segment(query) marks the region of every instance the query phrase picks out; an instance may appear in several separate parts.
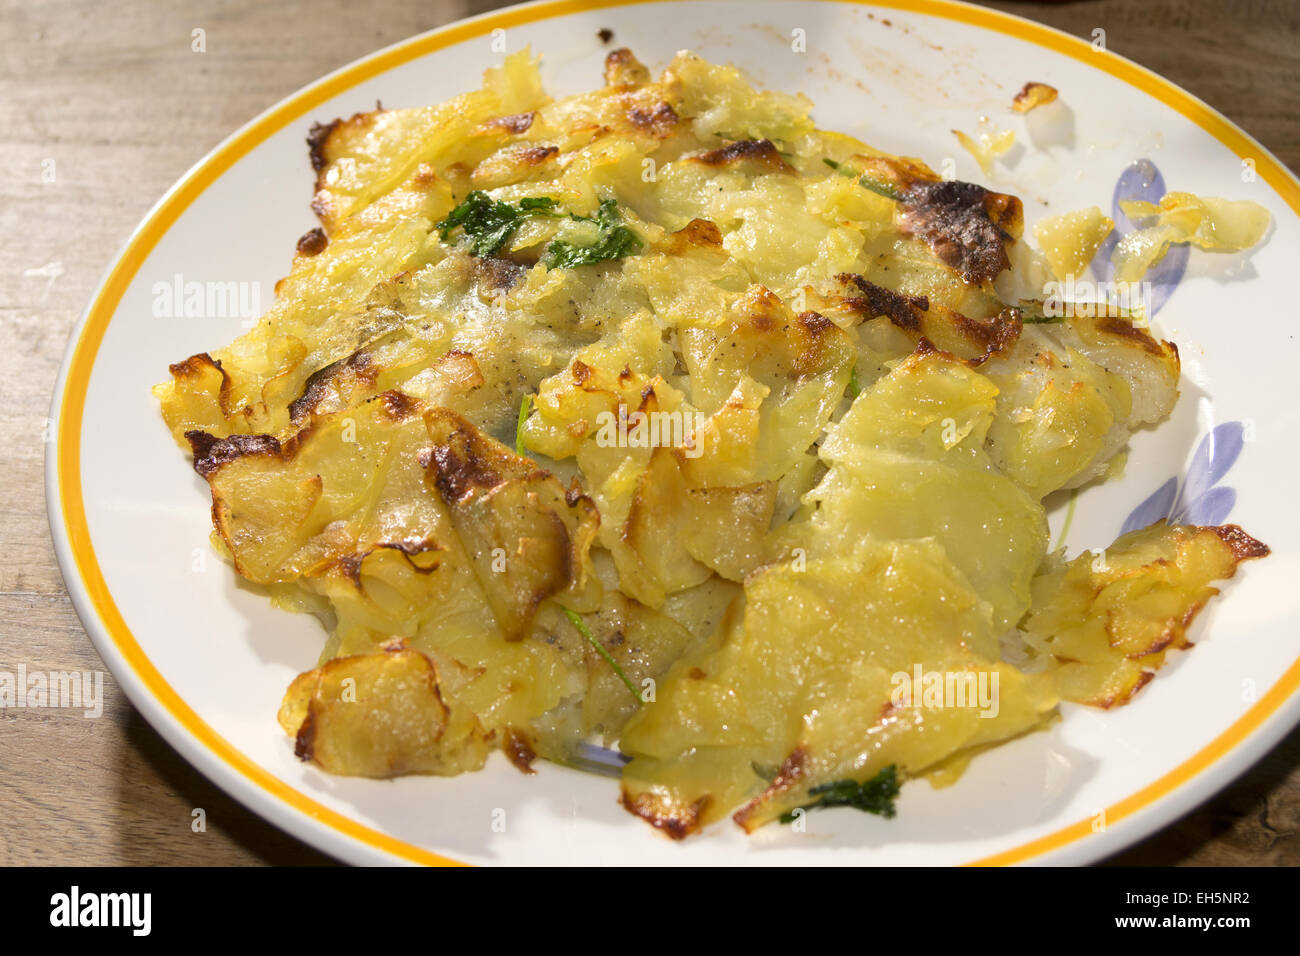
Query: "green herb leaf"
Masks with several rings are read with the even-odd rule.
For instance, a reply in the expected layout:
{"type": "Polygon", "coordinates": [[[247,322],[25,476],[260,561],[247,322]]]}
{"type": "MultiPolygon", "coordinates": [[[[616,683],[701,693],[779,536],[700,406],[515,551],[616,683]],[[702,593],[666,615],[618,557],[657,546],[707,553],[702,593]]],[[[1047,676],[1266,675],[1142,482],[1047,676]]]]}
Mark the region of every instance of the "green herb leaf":
{"type": "Polygon", "coordinates": [[[515,205],[493,200],[485,192],[474,190],[442,221],[436,224],[441,237],[445,242],[456,228],[461,228],[475,256],[484,257],[494,255],[511,237],[526,216],[537,215],[558,218],[564,215],[556,209],[557,203],[553,197],[524,197],[515,205]]]}
{"type": "Polygon", "coordinates": [[[517,228],[522,217],[520,211],[509,204],[492,200],[486,193],[477,190],[472,192],[437,227],[443,240],[448,239],[454,228],[461,227],[475,256],[484,257],[492,255],[501,248],[517,228]]]}
{"type": "Polygon", "coordinates": [[[531,395],[525,394],[522,399],[518,416],[515,445],[516,454],[521,457],[525,456],[525,451],[523,433],[523,428],[530,411],[531,401],[531,395]]]}
{"type": "Polygon", "coordinates": [[[869,190],[878,194],[897,201],[902,199],[902,194],[898,188],[892,184],[866,175],[860,175],[842,164],[829,158],[823,158],[822,162],[832,169],[847,177],[858,177],[858,184],[869,190]]]}
{"type": "Polygon", "coordinates": [[[601,202],[596,215],[585,220],[596,223],[601,229],[601,237],[594,243],[587,246],[576,246],[564,240],[555,240],[551,242],[544,260],[548,269],[559,268],[572,268],[637,254],[644,248],[641,239],[629,228],[621,224],[621,217],[615,200],[608,199],[601,202]]]}
{"type": "Polygon", "coordinates": [[[861,388],[856,371],[856,367],[853,367],[850,372],[849,387],[852,396],[855,398],[861,393],[861,388]]]}
{"type": "Polygon", "coordinates": [[[902,199],[902,193],[894,185],[863,174],[858,180],[858,184],[869,190],[878,194],[897,201],[902,199]]]}
{"type": "Polygon", "coordinates": [[[519,209],[537,215],[546,215],[554,217],[560,217],[564,215],[556,209],[557,203],[553,197],[524,197],[519,202],[519,209]]]}
{"type": "Polygon", "coordinates": [[[640,692],[608,651],[595,637],[582,619],[577,613],[566,607],[561,608],[572,624],[579,632],[607,662],[633,695],[640,702],[645,702],[640,692]]]}
{"type": "MultiPolygon", "coordinates": [[[[822,807],[849,806],[864,812],[872,813],[888,818],[895,816],[894,802],[900,791],[896,766],[891,764],[883,769],[874,777],[862,784],[849,778],[809,789],[809,795],[818,798],[807,808],[822,807]]],[[[796,819],[794,810],[781,815],[780,822],[789,823],[796,819]]]]}
{"type": "Polygon", "coordinates": [[[618,226],[593,245],[580,247],[561,240],[556,240],[549,248],[545,262],[548,268],[574,268],[599,262],[637,254],[642,250],[641,240],[628,227],[618,226]]]}
{"type": "Polygon", "coordinates": [[[636,233],[624,225],[615,200],[608,199],[601,202],[595,216],[587,217],[562,212],[554,198],[545,196],[522,198],[515,204],[493,200],[485,192],[474,190],[436,227],[445,242],[457,228],[461,229],[473,254],[479,257],[493,256],[505,245],[527,216],[565,217],[596,224],[601,229],[597,242],[587,246],[576,246],[564,240],[555,240],[550,245],[544,260],[548,268],[570,268],[637,254],[643,249],[643,243],[636,233]]]}
{"type": "Polygon", "coordinates": [[[1064,316],[1050,316],[1045,313],[1043,303],[1031,300],[1021,300],[1021,304],[1017,306],[1004,306],[1003,312],[1009,312],[1014,318],[1018,318],[1023,324],[1050,324],[1059,323],[1064,320],[1064,316]]]}

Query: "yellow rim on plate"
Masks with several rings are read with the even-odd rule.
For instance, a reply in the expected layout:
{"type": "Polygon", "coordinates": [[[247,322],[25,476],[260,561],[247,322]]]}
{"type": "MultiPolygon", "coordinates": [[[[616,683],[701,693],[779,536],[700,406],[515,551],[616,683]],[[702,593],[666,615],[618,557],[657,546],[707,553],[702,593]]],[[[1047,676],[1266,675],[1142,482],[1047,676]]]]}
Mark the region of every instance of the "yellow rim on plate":
{"type": "MultiPolygon", "coordinates": [[[[256,785],[308,817],[362,843],[411,862],[446,865],[458,863],[350,819],[291,787],[246,757],[204,722],[158,672],[127,626],[107,586],[90,539],[81,485],[81,430],[89,380],[103,337],[124,293],[151,251],[192,202],[253,148],[312,109],[364,81],[421,56],[499,29],[582,12],[638,4],[648,0],[554,0],[496,12],[416,37],[368,57],[308,87],[273,108],[216,149],[173,189],[135,232],[90,305],[67,361],[57,424],[56,470],[58,495],[69,548],[90,602],[111,640],[145,687],[173,718],[201,744],[256,785]]],[[[1087,41],[1005,13],[944,0],[833,0],[858,5],[902,9],[967,24],[1024,40],[1089,64],[1146,93],[1191,120],[1240,157],[1255,160],[1257,174],[1300,216],[1300,182],[1261,146],[1215,110],[1158,75],[1113,53],[1096,51],[1087,41]]],[[[1110,826],[1174,791],[1236,747],[1300,688],[1300,663],[1298,659],[1259,701],[1202,750],[1148,786],[1105,809],[1104,818],[1110,826]]],[[[1021,862],[1064,846],[1094,832],[1090,817],[1012,849],[974,861],[971,865],[1003,865],[1021,862]]]]}

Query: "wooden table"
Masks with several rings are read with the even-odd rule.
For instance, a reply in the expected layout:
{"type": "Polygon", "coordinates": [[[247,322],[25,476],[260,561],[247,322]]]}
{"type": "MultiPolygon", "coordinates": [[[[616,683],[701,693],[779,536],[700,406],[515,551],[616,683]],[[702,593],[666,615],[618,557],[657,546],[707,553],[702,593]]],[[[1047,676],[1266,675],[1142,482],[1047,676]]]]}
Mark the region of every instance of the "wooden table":
{"type": "MultiPolygon", "coordinates": [[[[70,330],[115,252],[155,200],[211,147],[247,119],[328,70],[412,34],[501,5],[490,0],[320,0],[97,3],[62,0],[0,0],[0,196],[0,571],[0,670],[94,670],[103,668],[69,602],[52,550],[45,517],[43,433],[51,391],[70,330]],[[193,29],[206,30],[206,53],[190,52],[193,29]]],[[[109,677],[103,718],[91,721],[59,711],[0,710],[0,864],[316,864],[330,861],[247,812],[194,771],[143,721],[109,677]],[[206,811],[206,833],[190,829],[195,807],[206,811]]],[[[1300,168],[1300,5],[1286,0],[1257,0],[1228,8],[1213,0],[1101,0],[1070,4],[992,3],[1087,38],[1097,25],[1107,30],[1109,46],[1179,83],[1240,123],[1293,169],[1300,168]]],[[[1254,769],[1210,803],[1115,860],[1135,864],[1300,864],[1300,733],[1294,733],[1254,769]]]]}

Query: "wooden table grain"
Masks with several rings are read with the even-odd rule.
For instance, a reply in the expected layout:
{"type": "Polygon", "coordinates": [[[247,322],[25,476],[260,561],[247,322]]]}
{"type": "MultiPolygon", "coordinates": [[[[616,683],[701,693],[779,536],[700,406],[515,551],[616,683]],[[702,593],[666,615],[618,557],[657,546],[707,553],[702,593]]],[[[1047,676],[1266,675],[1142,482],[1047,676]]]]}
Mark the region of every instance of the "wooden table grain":
{"type": "MultiPolygon", "coordinates": [[[[0,0],[0,413],[0,671],[103,669],[70,604],[50,543],[43,490],[46,421],[52,388],[71,328],[112,257],[150,206],[176,179],[235,127],[321,74],[401,38],[502,5],[488,0],[324,0],[94,3],[63,0],[0,0]],[[195,29],[204,30],[205,53],[191,50],[195,29]]],[[[0,710],[0,864],[321,864],[332,862],[249,813],[191,768],[137,714],[109,676],[105,681],[105,713],[94,721],[56,710],[0,710]],[[203,809],[207,828],[196,833],[194,810],[203,809]]],[[[1174,80],[1233,118],[1294,169],[1300,166],[1300,4],[1279,0],[1224,4],[1210,0],[1098,0],[1089,3],[989,3],[1087,38],[1096,26],[1106,29],[1109,47],[1174,80]]],[[[1300,731],[1209,803],[1110,862],[1129,864],[1300,864],[1300,731]]]]}

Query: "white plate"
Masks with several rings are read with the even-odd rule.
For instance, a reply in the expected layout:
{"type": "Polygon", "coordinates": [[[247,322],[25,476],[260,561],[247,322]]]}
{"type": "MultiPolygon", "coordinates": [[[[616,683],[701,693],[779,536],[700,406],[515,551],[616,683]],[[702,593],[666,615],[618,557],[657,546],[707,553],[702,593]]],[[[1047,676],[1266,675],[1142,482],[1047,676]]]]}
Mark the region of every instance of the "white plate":
{"type": "Polygon", "coordinates": [[[1209,107],[1140,67],[1083,41],[1000,13],[941,1],[872,8],[847,2],[681,2],[643,4],[539,3],[479,17],[398,44],[320,80],[255,120],[202,160],[150,213],[111,268],[72,340],[53,400],[58,433],[48,459],[48,500],[57,553],[74,603],[101,656],[136,706],[169,742],[211,779],[269,820],[328,853],[353,862],[840,863],[1086,862],[1117,850],[1190,810],[1258,758],[1300,718],[1296,569],[1300,553],[1300,517],[1288,477],[1296,473],[1297,368],[1291,281],[1300,244],[1300,184],[1265,150],[1209,107]],[[1028,219],[1093,204],[1108,208],[1118,176],[1136,158],[1153,159],[1172,189],[1254,200],[1270,208],[1276,224],[1263,246],[1244,258],[1194,253],[1156,325],[1183,350],[1183,395],[1172,420],[1135,438],[1124,479],[1081,494],[1068,538],[1072,550],[1109,544],[1133,508],[1184,468],[1209,428],[1226,423],[1211,472],[1185,486],[1202,512],[1214,505],[1273,547],[1273,555],[1244,569],[1196,625],[1196,649],[1180,655],[1129,706],[1112,713],[1069,708],[1059,725],[977,758],[959,784],[946,790],[908,784],[892,821],[843,810],[810,814],[807,834],[775,826],[749,839],[727,823],[682,844],[668,842],[617,806],[615,783],[549,765],[528,779],[497,756],[477,775],[382,782],[332,777],[297,761],[274,716],[289,680],[314,664],[324,636],[312,618],[280,612],[245,590],[209,551],[207,490],[172,444],[149,390],[173,360],[229,342],[242,331],[240,318],[156,318],[153,305],[174,280],[251,283],[265,309],[297,237],[312,226],[304,137],[310,123],[367,109],[433,103],[476,85],[482,69],[528,43],[544,54],[543,76],[557,96],[597,86],[605,53],[596,31],[606,27],[656,70],[682,47],[739,65],[764,86],[809,94],[820,126],[850,132],[885,150],[955,162],[958,178],[983,180],[949,130],[972,130],[981,114],[1017,131],[1019,146],[988,182],[1023,196],[1028,219]],[[1071,135],[1036,143],[1009,100],[1027,79],[1056,85],[1069,109],[1071,135]],[[1220,473],[1239,432],[1244,440],[1229,473],[1220,473]]]}

